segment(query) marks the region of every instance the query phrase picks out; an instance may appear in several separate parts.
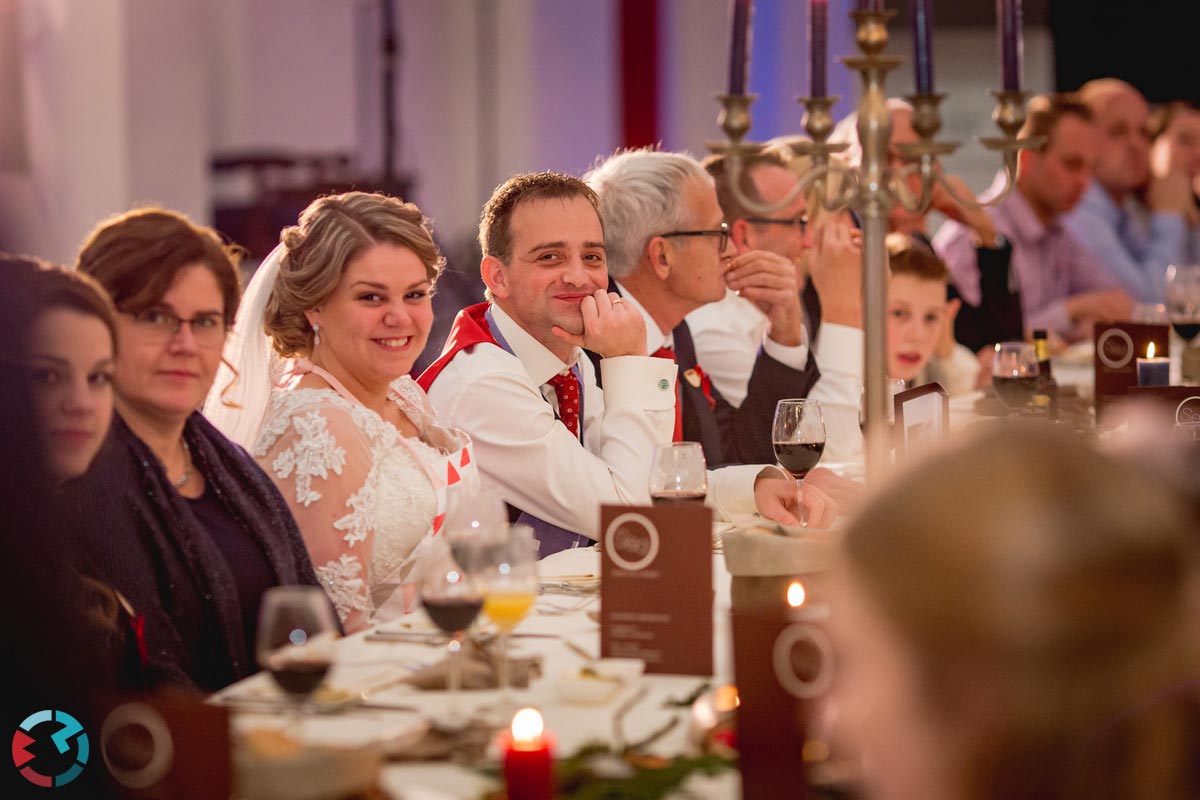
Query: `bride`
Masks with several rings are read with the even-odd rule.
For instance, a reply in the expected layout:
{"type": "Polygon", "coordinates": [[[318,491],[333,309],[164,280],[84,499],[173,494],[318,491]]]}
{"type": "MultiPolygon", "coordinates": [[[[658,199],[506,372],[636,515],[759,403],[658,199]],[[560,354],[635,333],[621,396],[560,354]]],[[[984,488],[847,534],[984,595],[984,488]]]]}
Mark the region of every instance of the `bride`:
{"type": "Polygon", "coordinates": [[[226,352],[228,364],[208,398],[204,413],[230,438],[246,447],[279,486],[295,516],[319,578],[335,606],[348,633],[365,627],[378,612],[400,613],[411,605],[413,590],[409,575],[430,537],[439,534],[450,485],[470,491],[479,483],[469,438],[460,430],[439,426],[424,394],[408,374],[427,340],[433,317],[430,293],[443,261],[418,208],[381,194],[352,192],[317,199],[301,214],[299,225],[284,229],[279,244],[251,281],[226,352]]]}

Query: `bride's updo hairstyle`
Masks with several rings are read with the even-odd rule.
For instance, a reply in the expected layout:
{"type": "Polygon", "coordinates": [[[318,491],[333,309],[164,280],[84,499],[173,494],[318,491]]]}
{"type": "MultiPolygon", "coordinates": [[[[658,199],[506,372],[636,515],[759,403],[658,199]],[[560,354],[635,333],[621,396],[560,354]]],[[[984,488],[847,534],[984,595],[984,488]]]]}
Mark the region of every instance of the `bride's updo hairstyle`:
{"type": "Polygon", "coordinates": [[[311,355],[314,332],[304,313],[318,306],[333,293],[350,262],[375,245],[390,244],[406,248],[415,253],[425,266],[429,279],[434,282],[444,265],[444,259],[430,232],[427,220],[417,206],[379,193],[350,192],[318,198],[301,213],[299,224],[282,230],[281,241],[286,251],[281,260],[277,277],[264,313],[264,328],[280,357],[288,358],[311,355]]]}

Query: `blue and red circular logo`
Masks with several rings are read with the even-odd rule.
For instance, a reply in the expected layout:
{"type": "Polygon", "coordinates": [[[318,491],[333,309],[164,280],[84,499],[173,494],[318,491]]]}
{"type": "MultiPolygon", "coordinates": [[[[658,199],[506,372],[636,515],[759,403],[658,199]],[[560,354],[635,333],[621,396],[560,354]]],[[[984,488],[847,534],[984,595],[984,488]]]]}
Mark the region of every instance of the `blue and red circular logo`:
{"type": "Polygon", "coordinates": [[[89,739],[80,722],[66,712],[47,709],[30,714],[18,727],[12,739],[12,755],[14,763],[23,777],[31,783],[44,787],[59,787],[70,783],[81,773],[89,758],[89,739]]]}

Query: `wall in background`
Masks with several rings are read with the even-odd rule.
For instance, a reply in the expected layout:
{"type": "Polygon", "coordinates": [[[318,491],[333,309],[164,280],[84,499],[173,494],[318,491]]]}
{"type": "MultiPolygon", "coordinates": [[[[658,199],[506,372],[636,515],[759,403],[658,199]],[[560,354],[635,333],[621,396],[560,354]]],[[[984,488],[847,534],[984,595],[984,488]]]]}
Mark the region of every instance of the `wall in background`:
{"type": "MultiPolygon", "coordinates": [[[[381,164],[381,92],[378,1],[355,0],[0,0],[0,42],[16,42],[20,57],[0,56],[0,92],[20,85],[20,101],[2,106],[22,116],[18,124],[6,121],[3,141],[23,141],[26,151],[0,156],[0,245],[69,262],[82,237],[97,220],[139,202],[158,201],[207,222],[215,189],[207,168],[213,153],[279,148],[312,153],[351,152],[365,175],[377,173],[381,164]]],[[[397,0],[402,56],[397,90],[400,113],[400,169],[414,176],[413,198],[434,218],[439,237],[450,245],[472,238],[481,205],[495,185],[517,171],[552,169],[578,174],[620,145],[619,0],[397,0]]],[[[728,0],[659,0],[659,125],[664,146],[703,155],[705,140],[720,138],[713,95],[726,85],[728,0]]],[[[937,29],[935,59],[939,89],[947,92],[944,135],[970,144],[949,163],[978,190],[988,184],[997,162],[968,140],[991,132],[989,90],[996,82],[995,33],[984,24],[937,29]]],[[[755,139],[799,131],[802,111],[794,99],[807,88],[804,3],[758,0],[750,88],[763,96],[755,106],[755,139]]],[[[1053,86],[1053,50],[1045,28],[1030,27],[1026,39],[1026,83],[1035,90],[1053,86]]],[[[843,11],[850,0],[831,1],[832,55],[849,54],[852,32],[843,11]]],[[[841,110],[851,109],[857,84],[841,64],[830,65],[831,91],[843,95],[841,110]]],[[[910,41],[901,20],[893,27],[892,54],[907,56],[910,41]]],[[[896,95],[912,87],[906,68],[890,81],[896,95]]]]}

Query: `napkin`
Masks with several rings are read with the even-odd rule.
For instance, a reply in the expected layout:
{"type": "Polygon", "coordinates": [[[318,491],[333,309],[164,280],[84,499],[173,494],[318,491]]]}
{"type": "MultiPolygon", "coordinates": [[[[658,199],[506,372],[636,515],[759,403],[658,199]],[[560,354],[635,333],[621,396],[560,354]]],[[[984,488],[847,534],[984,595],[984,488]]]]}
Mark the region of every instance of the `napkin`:
{"type": "Polygon", "coordinates": [[[476,764],[484,758],[488,747],[496,735],[496,729],[480,720],[473,720],[462,730],[445,730],[437,727],[435,723],[426,721],[381,744],[384,758],[393,761],[426,761],[449,760],[464,764],[476,764]]]}
{"type": "MultiPolygon", "coordinates": [[[[463,643],[461,655],[463,689],[493,689],[498,687],[499,648],[497,643],[486,645],[468,637],[463,643]]],[[[448,657],[422,669],[407,678],[406,682],[419,689],[426,690],[444,690],[447,685],[449,668],[448,657]]],[[[509,673],[511,686],[518,688],[527,688],[532,678],[541,676],[541,656],[515,657],[509,655],[509,673]]]]}

